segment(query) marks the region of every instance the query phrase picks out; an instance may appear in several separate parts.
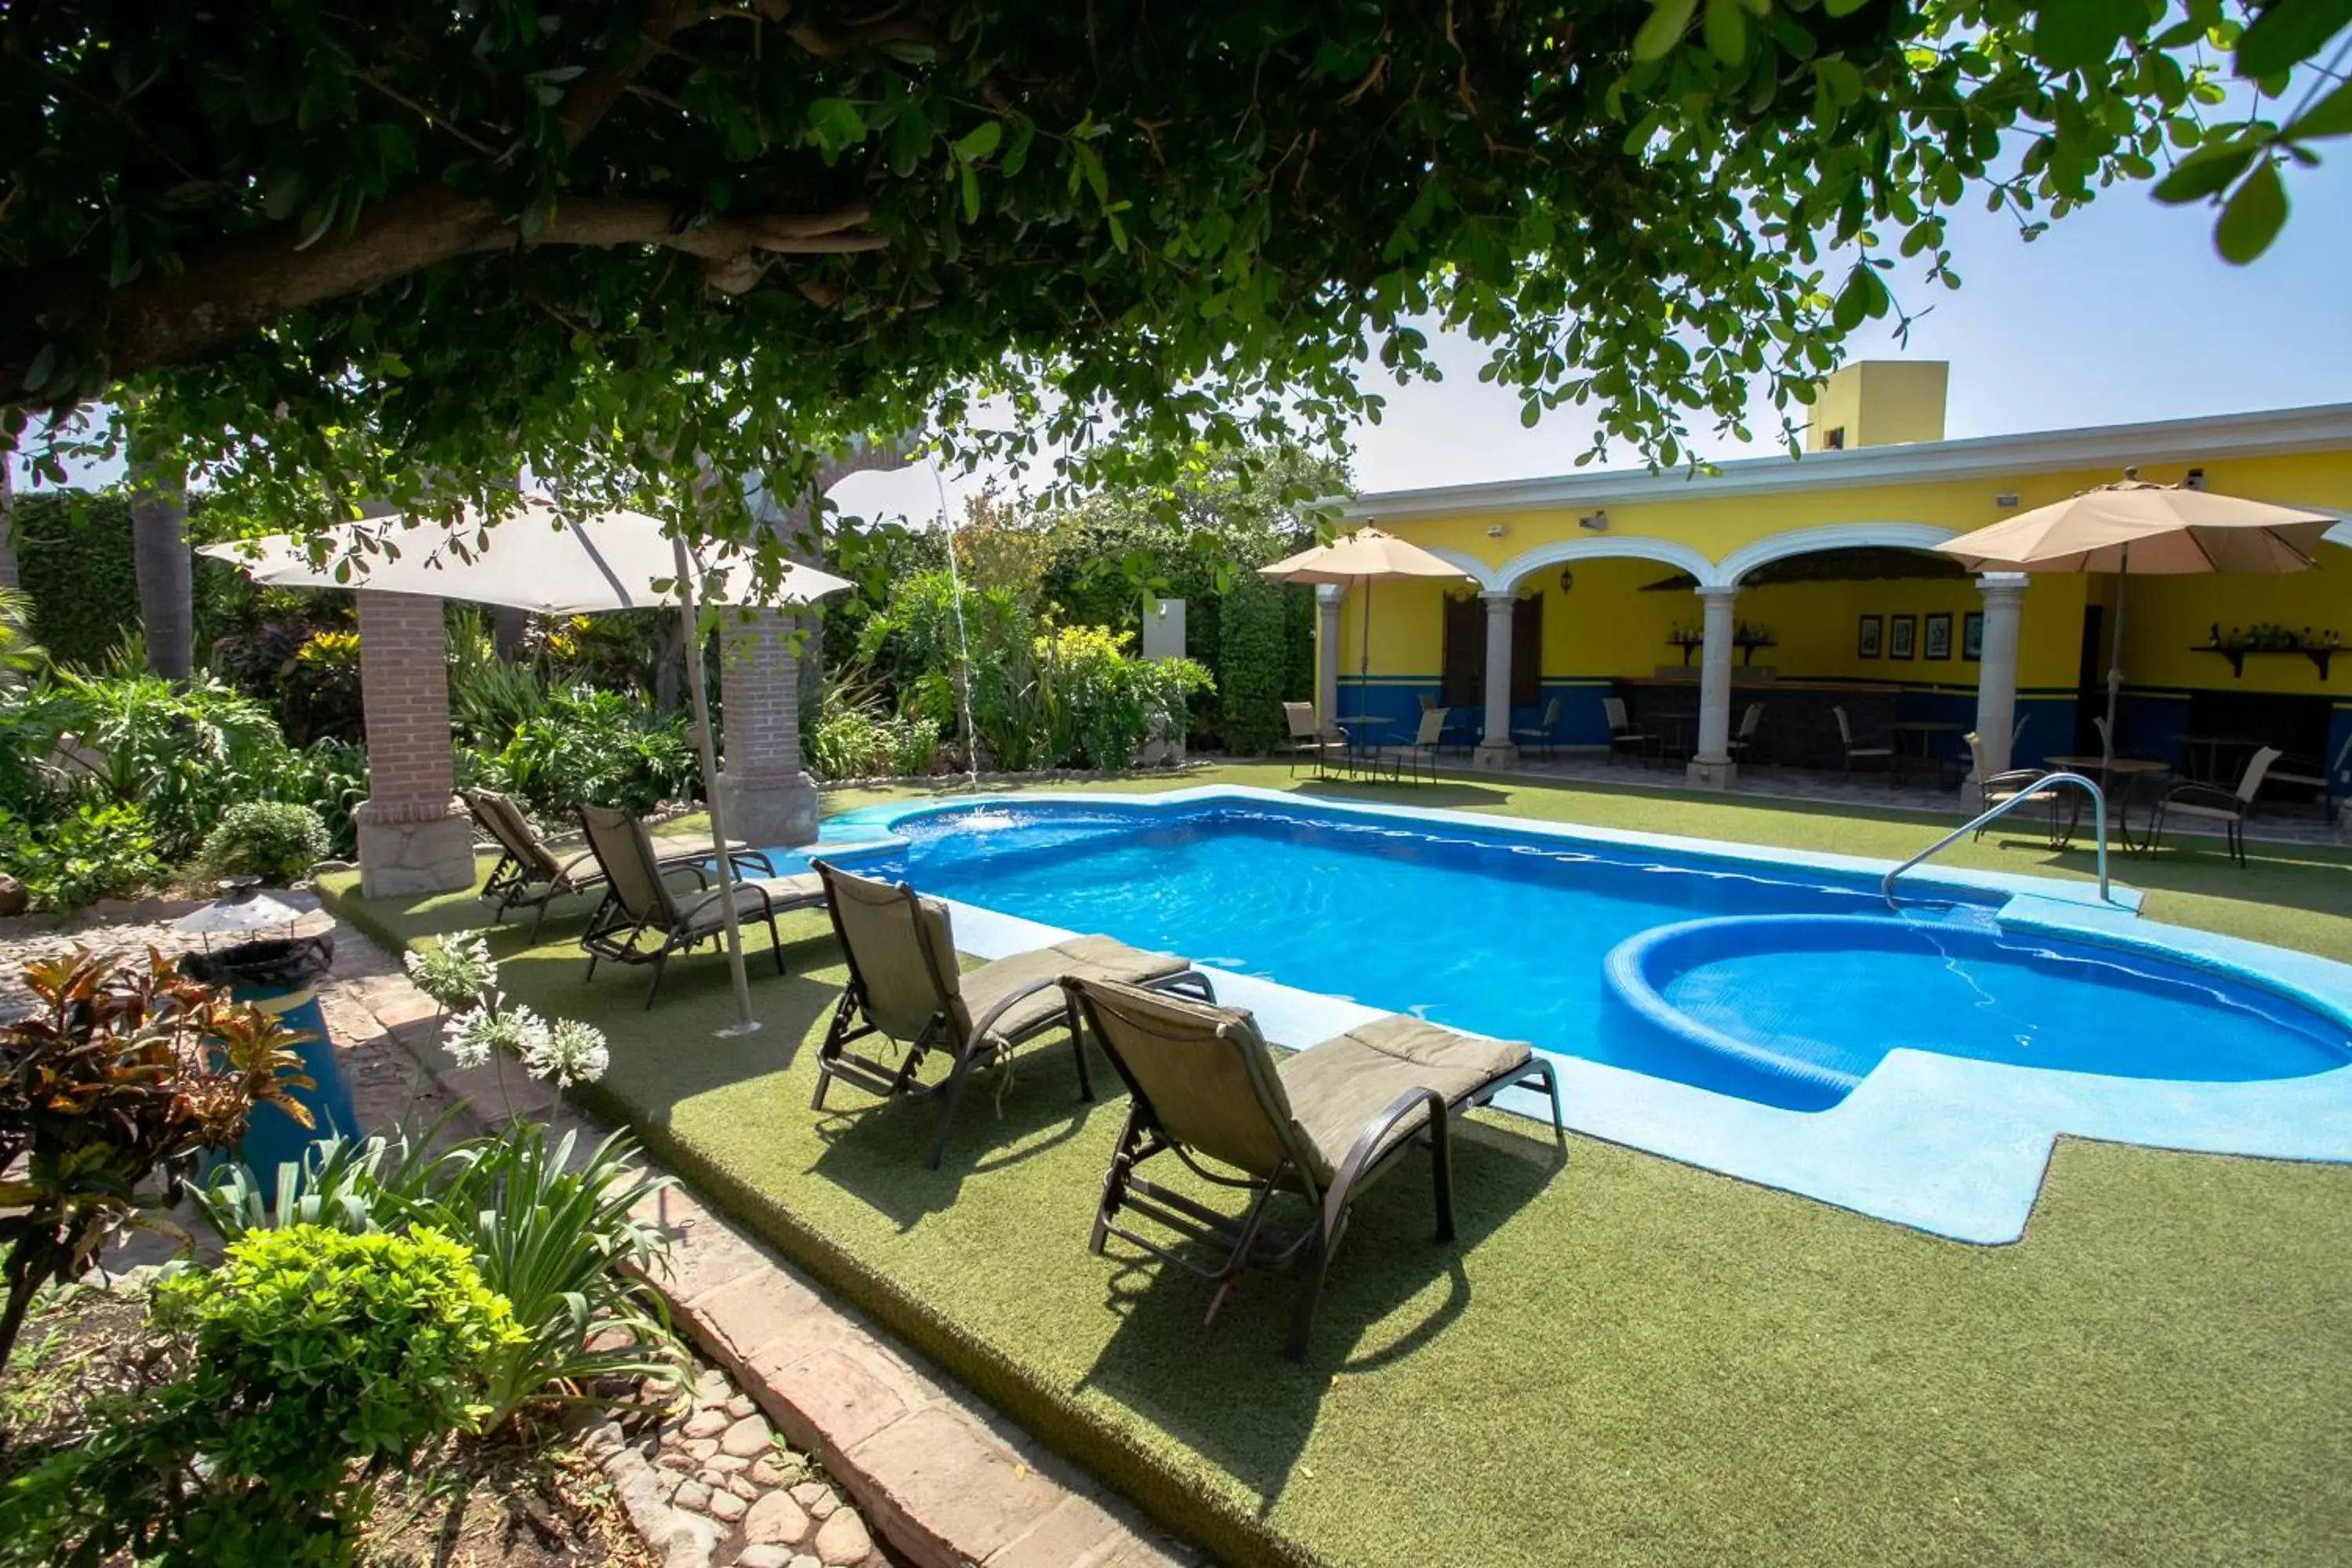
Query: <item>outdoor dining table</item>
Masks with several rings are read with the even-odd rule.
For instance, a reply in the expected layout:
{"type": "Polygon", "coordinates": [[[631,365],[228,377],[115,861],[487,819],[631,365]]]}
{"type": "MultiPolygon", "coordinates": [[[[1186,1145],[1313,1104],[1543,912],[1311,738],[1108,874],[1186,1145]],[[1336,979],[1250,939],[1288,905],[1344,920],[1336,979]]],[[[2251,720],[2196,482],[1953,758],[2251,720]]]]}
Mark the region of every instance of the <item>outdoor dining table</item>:
{"type": "Polygon", "coordinates": [[[1905,737],[1916,737],[1916,751],[1907,754],[1935,766],[1938,784],[1942,782],[1945,760],[1932,756],[1932,746],[1935,736],[1961,733],[1966,727],[1958,722],[1921,721],[1898,721],[1891,726],[1897,738],[1898,760],[1906,754],[1900,750],[1905,737]]]}
{"type": "Polygon", "coordinates": [[[2191,779],[2227,785],[2235,782],[2233,777],[2224,775],[2221,766],[2222,753],[2229,751],[2242,751],[2250,754],[2266,743],[2258,739],[2238,736],[2188,734],[2181,737],[2189,763],[2189,775],[2191,779]],[[2200,750],[2204,753],[2205,765],[2201,770],[2195,765],[2200,750]]]}
{"type": "Polygon", "coordinates": [[[2114,830],[2118,840],[2126,850],[2137,850],[2145,847],[2134,843],[2128,832],[2128,813],[2134,785],[2139,778],[2168,773],[2168,764],[2157,759],[2087,754],[2045,756],[2043,765],[2096,777],[2115,810],[2114,830]],[[2109,785],[2109,779],[2120,779],[2124,786],[2119,792],[2109,785]]]}
{"type": "Polygon", "coordinates": [[[1658,732],[1658,754],[1662,761],[1688,758],[1695,749],[1691,739],[1692,731],[1697,721],[1697,713],[1688,710],[1653,713],[1644,716],[1644,723],[1654,726],[1658,732]]]}

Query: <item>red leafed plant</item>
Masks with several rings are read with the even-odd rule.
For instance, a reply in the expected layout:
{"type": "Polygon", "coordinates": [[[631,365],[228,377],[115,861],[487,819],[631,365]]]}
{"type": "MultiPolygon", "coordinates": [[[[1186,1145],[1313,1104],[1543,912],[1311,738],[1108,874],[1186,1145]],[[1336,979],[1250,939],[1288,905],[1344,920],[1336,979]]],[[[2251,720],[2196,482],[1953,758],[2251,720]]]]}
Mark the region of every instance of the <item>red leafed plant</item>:
{"type": "Polygon", "coordinates": [[[182,976],[159,952],[150,949],[144,961],[86,952],[26,965],[26,982],[40,1004],[31,1014],[0,1029],[0,1243],[6,1244],[5,1308],[0,1308],[0,1369],[5,1367],[26,1314],[42,1284],[76,1279],[89,1268],[108,1237],[136,1224],[180,1235],[153,1211],[173,1203],[197,1154],[236,1142],[256,1104],[275,1104],[307,1128],[312,1120],[290,1091],[311,1087],[290,1047],[306,1037],[249,1005],[229,1002],[224,991],[182,976]],[[160,1189],[142,1195],[141,1188],[160,1174],[160,1189]]]}

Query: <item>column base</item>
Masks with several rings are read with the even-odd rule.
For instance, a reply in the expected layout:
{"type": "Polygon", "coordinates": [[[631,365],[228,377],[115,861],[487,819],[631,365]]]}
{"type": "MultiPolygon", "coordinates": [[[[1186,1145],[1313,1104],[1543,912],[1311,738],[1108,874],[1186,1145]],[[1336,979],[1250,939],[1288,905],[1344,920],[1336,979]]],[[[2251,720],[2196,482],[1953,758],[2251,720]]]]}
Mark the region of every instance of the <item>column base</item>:
{"type": "Polygon", "coordinates": [[[433,803],[366,801],[354,813],[362,896],[401,897],[471,889],[477,871],[471,821],[461,804],[452,797],[437,810],[433,803]]]}
{"type": "Polygon", "coordinates": [[[1711,789],[1728,789],[1737,780],[1737,764],[1728,759],[1714,760],[1695,757],[1686,763],[1685,782],[1693,787],[1711,789]]]}
{"type": "Polygon", "coordinates": [[[1472,760],[1473,768],[1484,770],[1496,770],[1516,767],[1520,760],[1520,751],[1515,743],[1507,742],[1482,742],[1476,748],[1472,760]]]}
{"type": "Polygon", "coordinates": [[[718,779],[730,836],[757,848],[813,843],[819,833],[819,799],[814,781],[805,771],[744,778],[722,772],[718,779]]]}

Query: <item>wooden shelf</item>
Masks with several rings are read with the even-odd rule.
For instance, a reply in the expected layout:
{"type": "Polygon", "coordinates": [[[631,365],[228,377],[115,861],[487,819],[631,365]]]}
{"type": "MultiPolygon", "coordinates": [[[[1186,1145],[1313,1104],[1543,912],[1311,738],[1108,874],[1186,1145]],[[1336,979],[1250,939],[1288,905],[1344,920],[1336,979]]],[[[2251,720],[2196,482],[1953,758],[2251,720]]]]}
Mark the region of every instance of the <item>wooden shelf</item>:
{"type": "Polygon", "coordinates": [[[2263,647],[2227,647],[2210,644],[2192,645],[2188,651],[2215,654],[2229,660],[2236,678],[2242,679],[2245,658],[2252,656],[2295,655],[2308,658],[2315,667],[2323,681],[2328,677],[2333,654],[2340,650],[2334,647],[2315,647],[2301,646],[2263,647]]]}

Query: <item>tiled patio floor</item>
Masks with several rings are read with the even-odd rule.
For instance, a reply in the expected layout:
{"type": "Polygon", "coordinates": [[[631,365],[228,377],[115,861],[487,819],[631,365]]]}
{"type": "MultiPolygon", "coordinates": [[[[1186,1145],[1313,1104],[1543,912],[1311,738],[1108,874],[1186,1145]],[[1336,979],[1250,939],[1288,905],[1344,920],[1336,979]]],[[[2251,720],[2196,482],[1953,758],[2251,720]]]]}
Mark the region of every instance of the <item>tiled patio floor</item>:
{"type": "MultiPolygon", "coordinates": [[[[1958,769],[1947,765],[1939,780],[1924,764],[1914,762],[1896,776],[1880,770],[1846,775],[1835,772],[1766,765],[1744,766],[1731,794],[1761,801],[1793,801],[1846,806],[1873,812],[1901,811],[1950,819],[1956,825],[1971,814],[1975,802],[1972,790],[1963,798],[1958,769]]],[[[1563,751],[1555,758],[1526,755],[1508,773],[1522,777],[1666,791],[1688,790],[1681,762],[1629,761],[1595,752],[1563,751]]],[[[2247,831],[2250,840],[2281,844],[2323,846],[2343,841],[2312,805],[2282,806],[2278,815],[2257,815],[2247,831]]],[[[2144,790],[2130,802],[2129,823],[2135,836],[2144,828],[2154,793],[2144,790]]],[[[2167,825],[2167,840],[2187,834],[2216,838],[2220,836],[2176,822],[2167,825]]],[[[1444,764],[1448,771],[1466,771],[1466,762],[1450,756],[1444,764]]]]}

